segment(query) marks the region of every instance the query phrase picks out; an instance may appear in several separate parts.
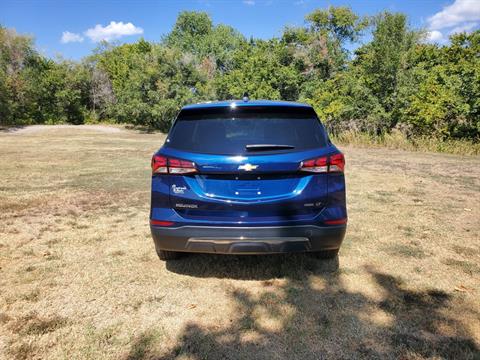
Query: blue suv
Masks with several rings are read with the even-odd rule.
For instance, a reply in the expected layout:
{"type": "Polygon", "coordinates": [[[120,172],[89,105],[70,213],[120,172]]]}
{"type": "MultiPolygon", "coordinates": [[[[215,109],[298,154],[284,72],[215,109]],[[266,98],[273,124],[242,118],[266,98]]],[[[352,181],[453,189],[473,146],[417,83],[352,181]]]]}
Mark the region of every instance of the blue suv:
{"type": "Polygon", "coordinates": [[[292,102],[239,100],[196,104],[183,107],[169,133],[164,145],[153,155],[150,224],[157,253],[162,260],[176,259],[182,252],[237,254],[255,254],[297,252],[313,252],[322,258],[331,258],[336,256],[345,234],[347,219],[344,172],[344,156],[330,141],[324,127],[311,106],[292,102]]]}

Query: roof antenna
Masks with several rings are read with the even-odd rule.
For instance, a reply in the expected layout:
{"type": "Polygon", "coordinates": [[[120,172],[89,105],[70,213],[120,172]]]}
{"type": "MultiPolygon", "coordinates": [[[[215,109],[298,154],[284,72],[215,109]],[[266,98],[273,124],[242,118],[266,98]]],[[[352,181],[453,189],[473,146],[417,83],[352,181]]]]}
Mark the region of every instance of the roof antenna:
{"type": "Polygon", "coordinates": [[[243,96],[243,100],[244,102],[248,102],[249,101],[249,97],[248,92],[244,92],[243,96]]]}

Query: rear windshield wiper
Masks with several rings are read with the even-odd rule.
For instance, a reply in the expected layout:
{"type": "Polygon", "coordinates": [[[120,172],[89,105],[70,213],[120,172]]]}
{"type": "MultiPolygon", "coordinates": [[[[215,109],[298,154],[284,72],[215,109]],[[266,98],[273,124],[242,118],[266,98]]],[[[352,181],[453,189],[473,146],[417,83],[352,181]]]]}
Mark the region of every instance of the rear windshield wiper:
{"type": "Polygon", "coordinates": [[[277,144],[249,144],[245,146],[246,149],[250,151],[263,151],[279,149],[294,149],[295,147],[291,145],[277,144]]]}

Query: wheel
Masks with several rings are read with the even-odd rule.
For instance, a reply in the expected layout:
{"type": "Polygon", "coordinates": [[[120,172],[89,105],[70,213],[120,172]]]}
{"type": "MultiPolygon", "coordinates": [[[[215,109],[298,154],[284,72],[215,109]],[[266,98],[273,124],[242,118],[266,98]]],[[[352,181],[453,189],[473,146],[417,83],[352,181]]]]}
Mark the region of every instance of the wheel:
{"type": "Polygon", "coordinates": [[[158,257],[161,258],[159,259],[165,261],[170,260],[174,260],[179,258],[180,257],[180,253],[178,252],[163,250],[157,250],[158,257]]]}
{"type": "Polygon", "coordinates": [[[315,252],[313,253],[316,258],[323,259],[333,259],[338,256],[339,249],[334,249],[336,250],[327,250],[315,252]]]}

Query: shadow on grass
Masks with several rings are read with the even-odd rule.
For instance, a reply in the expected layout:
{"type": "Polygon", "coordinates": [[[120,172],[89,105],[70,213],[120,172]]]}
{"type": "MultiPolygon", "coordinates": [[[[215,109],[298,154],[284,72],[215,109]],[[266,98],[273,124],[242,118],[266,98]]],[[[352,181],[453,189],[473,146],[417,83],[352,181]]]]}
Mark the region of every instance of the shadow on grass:
{"type": "Polygon", "coordinates": [[[224,278],[242,280],[268,280],[276,278],[284,278],[301,279],[306,273],[314,271],[332,272],[338,270],[339,266],[338,256],[334,259],[326,261],[319,261],[311,256],[303,253],[295,254],[255,255],[229,255],[195,254],[184,254],[179,260],[169,261],[166,264],[167,269],[175,273],[197,277],[206,278],[224,278]]]}
{"type": "Polygon", "coordinates": [[[192,255],[175,262],[166,263],[169,271],[203,278],[211,277],[250,280],[282,279],[280,281],[264,281],[260,291],[236,288],[229,290],[229,294],[234,301],[236,307],[224,315],[230,319],[229,326],[205,326],[195,321],[187,324],[180,335],[170,334],[177,339],[177,345],[167,353],[156,353],[155,346],[151,345],[148,332],[141,336],[132,344],[127,359],[172,359],[176,358],[201,359],[279,359],[364,358],[372,359],[397,358],[424,358],[473,359],[479,358],[480,351],[470,331],[453,315],[463,311],[471,315],[472,321],[479,316],[460,295],[455,296],[435,289],[411,290],[400,279],[367,267],[365,276],[371,279],[380,296],[369,296],[367,292],[354,291],[344,281],[340,271],[331,271],[338,267],[338,260],[324,262],[305,255],[241,257],[202,255],[192,255]],[[278,325],[269,326],[273,322],[278,325]]]}

